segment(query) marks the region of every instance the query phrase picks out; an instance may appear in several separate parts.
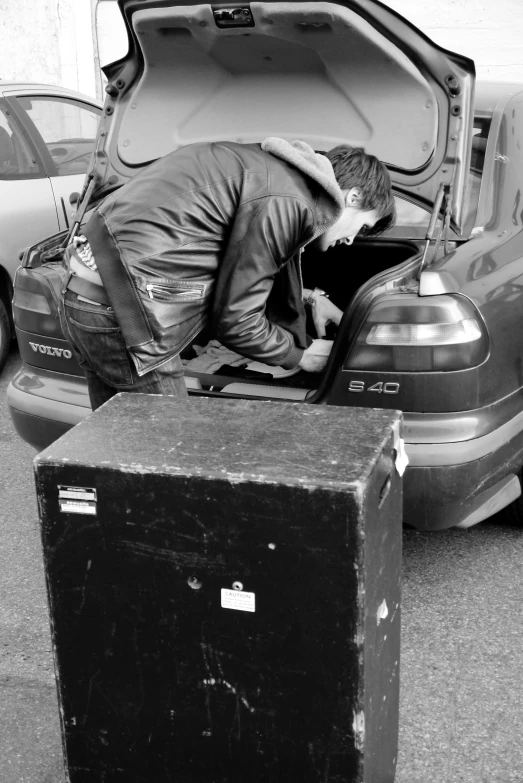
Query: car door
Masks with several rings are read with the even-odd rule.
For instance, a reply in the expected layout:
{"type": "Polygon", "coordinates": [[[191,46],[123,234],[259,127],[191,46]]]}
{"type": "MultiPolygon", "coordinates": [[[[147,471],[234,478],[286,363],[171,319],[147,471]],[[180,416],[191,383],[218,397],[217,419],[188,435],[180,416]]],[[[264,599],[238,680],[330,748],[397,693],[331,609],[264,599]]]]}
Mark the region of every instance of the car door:
{"type": "Polygon", "coordinates": [[[12,96],[11,101],[16,101],[18,113],[36,144],[48,174],[56,203],[58,220],[60,229],[68,229],[75,208],[70,201],[72,194],[81,192],[95,142],[98,124],[101,112],[97,106],[74,98],[58,95],[29,93],[12,96]]]}
{"type": "Polygon", "coordinates": [[[59,229],[59,225],[52,185],[35,145],[24,127],[0,93],[0,297],[10,299],[10,282],[19,263],[19,254],[22,249],[44,237],[54,233],[59,229]]]}

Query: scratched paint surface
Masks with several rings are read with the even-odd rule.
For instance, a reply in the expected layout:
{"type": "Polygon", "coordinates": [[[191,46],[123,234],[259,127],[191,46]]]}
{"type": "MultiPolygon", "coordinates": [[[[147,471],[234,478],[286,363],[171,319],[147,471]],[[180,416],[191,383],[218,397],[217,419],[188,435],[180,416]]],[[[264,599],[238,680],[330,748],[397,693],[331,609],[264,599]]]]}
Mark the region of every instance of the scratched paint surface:
{"type": "Polygon", "coordinates": [[[401,529],[398,476],[384,501],[378,495],[390,467],[395,412],[366,411],[365,422],[346,410],[239,401],[225,407],[207,399],[177,410],[166,398],[128,395],[110,403],[36,459],[46,567],[50,590],[66,749],[72,783],[86,783],[96,776],[105,782],[258,783],[370,782],[378,769],[384,783],[392,781],[397,730],[394,720],[398,691],[399,612],[378,613],[385,596],[390,609],[398,607],[401,529]],[[97,516],[59,513],[57,485],[97,487],[97,516]],[[255,595],[255,612],[222,607],[221,590],[239,590],[255,595]]]}
{"type": "Polygon", "coordinates": [[[375,464],[390,436],[390,429],[399,417],[398,412],[364,408],[353,414],[354,409],[287,403],[242,400],[192,399],[183,406],[172,398],[152,395],[125,394],[119,395],[40,454],[37,459],[98,464],[128,472],[147,473],[200,474],[235,481],[254,481],[344,487],[361,484],[375,464]]]}

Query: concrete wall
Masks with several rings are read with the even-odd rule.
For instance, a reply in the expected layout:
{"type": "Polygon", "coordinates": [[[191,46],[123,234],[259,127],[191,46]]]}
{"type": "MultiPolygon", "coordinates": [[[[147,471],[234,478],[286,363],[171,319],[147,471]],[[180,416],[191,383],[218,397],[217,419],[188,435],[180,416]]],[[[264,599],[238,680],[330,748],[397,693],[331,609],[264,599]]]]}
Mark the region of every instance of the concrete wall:
{"type": "Polygon", "coordinates": [[[523,81],[523,0],[380,0],[385,4],[407,18],[438,45],[472,58],[476,64],[477,78],[491,81],[523,81]]]}
{"type": "Polygon", "coordinates": [[[127,32],[118,7],[114,0],[95,0],[96,6],[94,15],[95,21],[95,27],[97,34],[97,43],[100,63],[102,66],[121,58],[128,52],[128,43],[127,32]]]}
{"type": "Polygon", "coordinates": [[[91,0],[1,0],[0,19],[0,76],[1,80],[31,81],[61,85],[94,96],[101,95],[99,71],[93,37],[92,11],[96,3],[91,0]]]}

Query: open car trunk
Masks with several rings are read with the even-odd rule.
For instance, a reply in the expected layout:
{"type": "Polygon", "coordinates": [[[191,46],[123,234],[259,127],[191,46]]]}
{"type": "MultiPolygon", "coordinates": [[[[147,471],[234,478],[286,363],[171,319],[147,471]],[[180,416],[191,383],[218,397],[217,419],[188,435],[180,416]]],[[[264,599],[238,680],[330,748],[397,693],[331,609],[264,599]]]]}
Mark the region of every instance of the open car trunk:
{"type": "MultiPolygon", "coordinates": [[[[398,281],[415,280],[421,257],[421,248],[417,242],[383,236],[375,239],[367,238],[355,242],[352,246],[337,245],[322,254],[309,247],[302,255],[303,285],[308,288],[320,287],[329,292],[331,300],[348,315],[339,329],[328,327],[326,338],[334,341],[332,357],[341,363],[345,357],[349,336],[356,330],[358,317],[353,318],[351,314],[354,301],[359,298],[363,289],[368,289],[371,297],[380,276],[389,273],[387,277],[398,281]]],[[[82,372],[72,356],[64,360],[63,353],[67,348],[58,317],[58,296],[65,273],[61,262],[64,233],[54,236],[26,251],[15,284],[13,310],[22,356],[29,365],[80,376],[82,372]],[[54,346],[52,354],[29,348],[28,339],[39,344],[44,342],[54,346]]],[[[242,367],[229,367],[223,371],[204,372],[186,369],[187,383],[191,394],[220,394],[227,393],[248,396],[280,397],[286,399],[304,399],[321,386],[327,373],[308,373],[301,371],[287,377],[278,377],[276,371],[267,366],[263,375],[242,367]]],[[[189,361],[197,355],[192,345],[205,346],[213,336],[204,331],[182,352],[182,359],[189,361]]],[[[316,337],[312,318],[308,324],[308,333],[312,338],[316,337]]]]}
{"type": "Polygon", "coordinates": [[[129,52],[124,58],[103,68],[109,81],[94,161],[92,197],[96,198],[117,188],[144,165],[186,144],[209,141],[260,143],[268,136],[303,140],[319,152],[344,144],[362,146],[387,164],[396,190],[431,211],[441,186],[448,189],[452,227],[460,232],[466,207],[473,115],[474,63],[466,57],[441,49],[394,11],[374,0],[351,0],[347,2],[282,2],[270,0],[233,5],[224,3],[187,5],[165,0],[118,0],[129,38],[129,52]]]}
{"type": "MultiPolygon", "coordinates": [[[[362,146],[387,164],[396,194],[430,212],[437,202],[440,215],[447,214],[454,230],[460,233],[466,213],[473,120],[474,64],[469,58],[441,49],[394,11],[375,0],[348,0],[344,2],[284,2],[268,0],[234,6],[224,3],[183,5],[171,0],[118,0],[130,44],[126,57],[103,68],[108,80],[104,114],[100,123],[92,167],[85,182],[79,215],[158,158],[190,143],[220,140],[260,144],[268,136],[305,141],[319,153],[341,144],[362,146]]],[[[303,254],[304,286],[323,288],[346,314],[336,338],[325,376],[327,381],[334,361],[343,362],[352,330],[357,328],[361,308],[352,306],[362,290],[370,297],[368,280],[406,263],[406,272],[394,271],[389,277],[415,279],[420,248],[413,242],[382,237],[332,249],[320,257],[310,250],[303,254]]],[[[309,390],[323,381],[320,375],[300,373],[284,379],[260,378],[271,386],[309,390]]],[[[212,373],[192,380],[203,389],[222,389],[239,380],[237,374],[212,373]]],[[[49,355],[28,353],[33,362],[49,368],[49,355]]],[[[211,336],[202,334],[198,342],[203,345],[211,336]]],[[[245,386],[238,393],[248,396],[245,386]]]]}
{"type": "Polygon", "coordinates": [[[415,242],[381,237],[374,239],[370,238],[354,242],[352,246],[337,245],[322,253],[309,248],[303,255],[302,267],[304,287],[309,288],[319,287],[327,292],[331,300],[341,309],[345,311],[358,290],[373,277],[406,261],[419,253],[420,249],[415,242]]]}
{"type": "MultiPolygon", "coordinates": [[[[381,237],[357,241],[351,246],[337,245],[322,253],[310,248],[306,249],[302,257],[303,287],[310,288],[319,287],[328,292],[332,302],[346,313],[365,287],[369,289],[372,298],[372,281],[385,273],[403,283],[407,280],[414,286],[422,249],[413,241],[381,237]]],[[[222,366],[207,373],[186,367],[187,384],[191,394],[233,394],[245,397],[250,396],[299,400],[311,398],[321,386],[326,373],[311,373],[300,371],[290,375],[279,376],[279,368],[264,367],[261,373],[257,362],[254,372],[248,367],[232,367],[225,362],[222,366]]],[[[327,328],[326,339],[334,341],[331,362],[340,363],[345,358],[349,336],[358,329],[358,316],[344,320],[339,329],[330,324],[327,328]]],[[[198,348],[204,346],[211,336],[203,331],[194,341],[198,348]]],[[[189,346],[182,354],[182,359],[189,362],[195,355],[193,347],[189,346]]],[[[308,334],[313,338],[317,337],[311,317],[308,321],[308,334]]]]}

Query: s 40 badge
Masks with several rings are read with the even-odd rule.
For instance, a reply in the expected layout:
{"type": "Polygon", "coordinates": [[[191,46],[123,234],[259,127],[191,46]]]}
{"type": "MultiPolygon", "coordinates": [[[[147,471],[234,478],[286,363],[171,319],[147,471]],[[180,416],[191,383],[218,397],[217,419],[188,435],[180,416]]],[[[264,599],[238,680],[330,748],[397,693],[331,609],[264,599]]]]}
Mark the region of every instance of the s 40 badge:
{"type": "Polygon", "coordinates": [[[400,384],[396,382],[377,382],[371,385],[367,385],[362,381],[354,380],[349,383],[348,390],[350,392],[360,393],[365,392],[372,392],[388,394],[397,394],[400,388],[400,384]]]}

